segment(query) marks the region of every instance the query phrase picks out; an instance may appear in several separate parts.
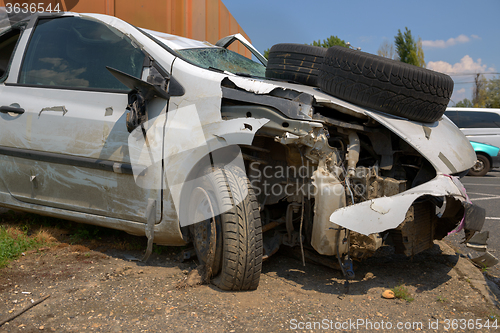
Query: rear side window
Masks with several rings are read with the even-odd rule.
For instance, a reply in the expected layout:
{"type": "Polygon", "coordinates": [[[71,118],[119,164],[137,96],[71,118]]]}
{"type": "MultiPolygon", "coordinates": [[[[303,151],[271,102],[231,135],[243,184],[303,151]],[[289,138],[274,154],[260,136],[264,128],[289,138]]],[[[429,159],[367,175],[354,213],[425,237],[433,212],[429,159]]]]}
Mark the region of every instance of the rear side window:
{"type": "Polygon", "coordinates": [[[446,114],[458,127],[463,128],[500,128],[500,115],[496,113],[475,111],[460,111],[456,112],[453,112],[456,116],[446,114]]]}
{"type": "Polygon", "coordinates": [[[7,77],[7,73],[9,65],[12,59],[13,54],[18,41],[21,34],[21,29],[10,29],[3,32],[0,36],[0,83],[7,77]]]}
{"type": "Polygon", "coordinates": [[[457,127],[459,127],[458,116],[458,112],[456,111],[446,111],[445,114],[457,127]]]}
{"type": "Polygon", "coordinates": [[[141,50],[135,47],[129,38],[117,30],[98,21],[92,19],[75,17],[65,17],[53,19],[40,19],[36,27],[29,44],[21,69],[19,80],[20,84],[76,88],[121,90],[128,91],[129,89],[110,74],[106,66],[114,68],[139,78],[141,74],[145,55],[141,50]]]}

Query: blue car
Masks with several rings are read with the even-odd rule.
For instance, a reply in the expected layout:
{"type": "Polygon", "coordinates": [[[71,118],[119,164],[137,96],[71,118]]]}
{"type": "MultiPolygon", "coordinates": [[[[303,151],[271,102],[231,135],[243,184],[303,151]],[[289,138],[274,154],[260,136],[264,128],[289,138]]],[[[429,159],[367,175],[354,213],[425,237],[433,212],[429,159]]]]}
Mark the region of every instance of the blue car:
{"type": "Polygon", "coordinates": [[[472,141],[470,142],[476,153],[477,159],[476,163],[469,171],[468,175],[475,176],[483,176],[493,168],[500,167],[500,158],[499,151],[500,153],[500,148],[490,145],[482,143],[472,141]]]}

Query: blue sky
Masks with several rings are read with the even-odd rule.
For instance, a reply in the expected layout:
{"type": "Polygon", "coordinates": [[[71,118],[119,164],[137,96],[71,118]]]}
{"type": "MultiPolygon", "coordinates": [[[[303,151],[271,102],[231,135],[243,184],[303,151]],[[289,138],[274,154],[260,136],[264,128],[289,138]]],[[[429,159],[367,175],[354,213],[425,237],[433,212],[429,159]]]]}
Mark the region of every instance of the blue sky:
{"type": "MultiPolygon", "coordinates": [[[[420,1],[388,0],[354,0],[348,1],[322,0],[298,1],[254,0],[250,1],[232,0],[221,0],[251,39],[254,46],[262,52],[276,43],[311,43],[315,40],[324,39],[334,34],[357,47],[361,47],[362,51],[376,54],[380,45],[386,40],[392,43],[399,29],[409,28],[416,39],[421,36],[427,68],[451,74],[478,73],[500,73],[500,0],[478,0],[474,1],[448,0],[420,1]]],[[[464,98],[472,98],[472,85],[460,82],[474,82],[474,75],[458,76],[452,75],[455,82],[455,87],[451,105],[464,98]]],[[[486,78],[500,77],[489,74],[486,78]]]]}

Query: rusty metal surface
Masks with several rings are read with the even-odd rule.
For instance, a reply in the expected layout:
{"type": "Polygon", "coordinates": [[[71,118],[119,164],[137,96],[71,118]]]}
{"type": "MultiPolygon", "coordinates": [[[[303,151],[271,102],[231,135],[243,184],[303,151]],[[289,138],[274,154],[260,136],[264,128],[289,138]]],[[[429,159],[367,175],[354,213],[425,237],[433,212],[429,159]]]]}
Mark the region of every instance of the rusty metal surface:
{"type": "MultiPolygon", "coordinates": [[[[75,0],[44,0],[40,1],[16,0],[0,0],[0,7],[4,7],[6,2],[14,4],[32,3],[36,4],[41,3],[48,7],[50,3],[53,9],[57,4],[61,10],[83,13],[95,13],[115,16],[138,27],[159,31],[203,41],[207,41],[214,44],[220,39],[229,35],[240,33],[248,40],[250,39],[226,7],[221,0],[160,0],[138,1],[92,0],[79,1],[75,0]]],[[[250,58],[252,53],[240,43],[235,43],[228,48],[250,58]]]]}

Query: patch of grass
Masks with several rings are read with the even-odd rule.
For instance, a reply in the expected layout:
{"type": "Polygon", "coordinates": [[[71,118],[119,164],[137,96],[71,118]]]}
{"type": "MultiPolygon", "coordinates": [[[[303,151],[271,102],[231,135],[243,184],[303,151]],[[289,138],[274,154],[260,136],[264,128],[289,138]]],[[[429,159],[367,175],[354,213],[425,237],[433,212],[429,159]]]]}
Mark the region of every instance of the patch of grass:
{"type": "Polygon", "coordinates": [[[46,231],[40,228],[39,231],[28,236],[28,228],[26,225],[21,227],[17,226],[16,227],[10,226],[0,225],[0,268],[4,267],[12,260],[19,258],[23,252],[41,247],[49,244],[54,241],[54,238],[46,231]]]}
{"type": "Polygon", "coordinates": [[[437,302],[441,302],[442,303],[446,302],[446,299],[444,297],[440,296],[438,296],[436,300],[437,302]]]}
{"type": "Polygon", "coordinates": [[[394,293],[395,297],[401,299],[405,300],[408,302],[410,302],[414,300],[407,288],[404,284],[399,285],[391,289],[394,293]]]}
{"type": "Polygon", "coordinates": [[[73,243],[74,242],[78,242],[84,240],[100,239],[99,232],[100,234],[100,228],[95,226],[89,225],[79,225],[72,235],[70,237],[73,243]]]}
{"type": "Polygon", "coordinates": [[[168,248],[166,246],[156,245],[158,244],[153,244],[153,253],[158,254],[156,255],[161,255],[164,251],[166,252],[168,248]]]}

